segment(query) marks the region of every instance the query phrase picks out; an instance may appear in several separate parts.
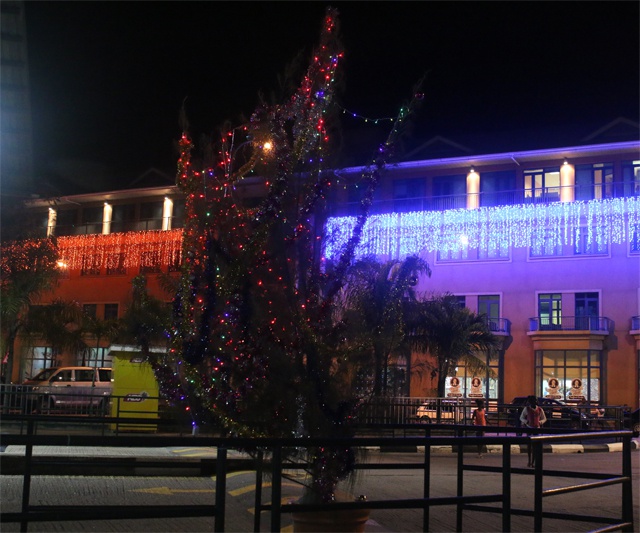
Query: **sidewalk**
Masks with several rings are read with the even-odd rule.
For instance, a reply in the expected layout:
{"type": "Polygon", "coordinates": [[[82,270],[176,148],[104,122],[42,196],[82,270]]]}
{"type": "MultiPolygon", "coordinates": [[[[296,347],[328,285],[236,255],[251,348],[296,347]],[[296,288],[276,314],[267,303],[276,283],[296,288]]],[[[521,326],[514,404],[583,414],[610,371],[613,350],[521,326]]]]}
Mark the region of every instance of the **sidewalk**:
{"type": "MultiPolygon", "coordinates": [[[[186,467],[205,467],[207,471],[214,468],[217,457],[217,448],[197,446],[196,440],[193,447],[168,448],[110,447],[68,446],[33,446],[33,457],[46,457],[48,462],[58,458],[68,464],[71,461],[84,462],[90,460],[131,458],[133,467],[155,466],[154,463],[179,461],[186,467]]],[[[622,442],[587,444],[543,444],[543,452],[558,454],[603,453],[622,452],[622,442]]],[[[26,446],[10,445],[0,455],[0,471],[4,474],[15,473],[17,467],[22,465],[26,446]]],[[[246,467],[251,458],[247,453],[229,449],[227,453],[227,459],[231,465],[246,467]]],[[[453,446],[432,446],[431,454],[447,454],[458,452],[453,446]]],[[[502,445],[489,445],[483,451],[487,454],[502,454],[502,445]]],[[[381,450],[379,448],[371,450],[391,453],[395,451],[424,453],[424,447],[420,446],[410,450],[381,450]]],[[[511,445],[511,454],[527,453],[526,445],[511,445]]],[[[640,450],[640,437],[631,440],[633,452],[640,450]]],[[[475,446],[469,446],[465,453],[476,453],[475,446]]]]}

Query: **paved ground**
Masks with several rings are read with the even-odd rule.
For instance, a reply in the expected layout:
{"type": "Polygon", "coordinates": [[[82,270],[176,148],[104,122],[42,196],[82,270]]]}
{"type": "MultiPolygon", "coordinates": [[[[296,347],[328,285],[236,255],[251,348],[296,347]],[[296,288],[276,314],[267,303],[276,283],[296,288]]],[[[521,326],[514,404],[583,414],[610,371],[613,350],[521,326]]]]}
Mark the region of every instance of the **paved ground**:
{"type": "MultiPolygon", "coordinates": [[[[63,446],[36,446],[33,450],[34,456],[67,460],[86,461],[98,465],[127,457],[134,462],[131,473],[139,476],[156,475],[142,465],[170,461],[185,467],[183,472],[176,468],[170,475],[194,476],[193,468],[205,469],[207,475],[215,473],[216,448],[198,446],[195,438],[193,447],[170,447],[148,448],[63,446]]],[[[544,452],[551,455],[545,458],[544,467],[552,469],[568,465],[575,471],[612,472],[620,463],[621,443],[600,441],[588,444],[545,445],[544,452]]],[[[421,510],[374,510],[365,530],[370,533],[421,531],[421,510]]],[[[559,512],[582,512],[587,516],[595,507],[597,513],[605,509],[602,502],[617,516],[620,500],[618,487],[600,495],[594,495],[593,491],[577,492],[565,495],[559,512]]],[[[520,471],[514,473],[512,489],[513,507],[532,508],[533,482],[532,470],[525,468],[526,458],[518,455],[527,452],[523,445],[510,448],[513,456],[512,466],[520,471]]],[[[451,470],[455,468],[455,457],[451,446],[432,447],[432,454],[441,456],[438,467],[432,471],[433,486],[440,490],[450,490],[455,495],[455,485],[451,470]]],[[[78,522],[70,529],[71,524],[62,522],[40,529],[33,523],[28,531],[149,531],[148,527],[159,527],[162,523],[133,526],[117,521],[109,521],[108,529],[95,529],[96,525],[78,522]],[[136,530],[130,527],[143,527],[136,530]]],[[[367,477],[372,481],[392,487],[392,498],[416,497],[416,493],[402,472],[390,473],[374,473],[367,477]]],[[[25,446],[10,445],[0,455],[0,473],[4,476],[20,473],[25,451],[25,446]]],[[[436,508],[431,511],[431,531],[455,531],[455,509],[436,508]]],[[[492,483],[497,483],[495,490],[499,492],[500,486],[488,473],[471,472],[468,478],[465,474],[465,493],[476,491],[483,493],[490,489],[492,483]]],[[[464,522],[463,531],[496,531],[496,515],[473,512],[473,520],[464,522]]],[[[476,458],[474,453],[465,453],[465,463],[501,467],[501,447],[489,445],[484,451],[484,458],[476,458]]],[[[634,484],[634,518],[636,530],[639,524],[637,481],[640,477],[639,461],[640,439],[633,439],[632,452],[634,484]]],[[[545,520],[543,531],[589,531],[602,526],[595,524],[569,523],[561,521],[545,520]]],[[[532,531],[533,517],[513,517],[512,531],[532,531]]],[[[372,456],[409,460],[417,454],[373,451],[372,456]]],[[[228,459],[240,469],[249,456],[229,449],[228,459]]],[[[186,529],[163,529],[163,531],[201,531],[199,523],[194,520],[183,524],[186,529]]],[[[243,531],[240,527],[233,528],[234,520],[230,515],[227,521],[227,531],[243,531]]],[[[17,531],[18,524],[2,524],[5,531],[17,531]]],[[[103,475],[117,476],[118,472],[110,470],[103,475]]],[[[281,531],[292,531],[287,527],[281,531]]],[[[162,475],[168,475],[165,468],[162,475]]],[[[61,483],[68,483],[61,478],[61,483]]]]}

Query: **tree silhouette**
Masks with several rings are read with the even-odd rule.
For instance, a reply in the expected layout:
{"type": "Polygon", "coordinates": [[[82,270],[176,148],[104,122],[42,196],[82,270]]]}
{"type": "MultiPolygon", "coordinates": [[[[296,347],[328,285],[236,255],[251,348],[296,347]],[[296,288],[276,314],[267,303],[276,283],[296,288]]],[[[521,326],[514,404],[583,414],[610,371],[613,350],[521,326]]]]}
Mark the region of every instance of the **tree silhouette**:
{"type": "MultiPolygon", "coordinates": [[[[325,199],[337,179],[329,169],[330,144],[336,80],[342,56],[335,9],[327,9],[319,42],[296,91],[281,104],[260,104],[247,123],[222,132],[219,141],[206,149],[198,161],[192,155],[193,145],[186,131],[181,140],[177,182],[186,195],[186,215],[180,283],[174,305],[174,335],[171,354],[174,359],[156,371],[164,394],[176,401],[187,397],[197,423],[217,422],[233,434],[248,436],[347,436],[357,402],[350,363],[355,361],[353,343],[346,336],[341,296],[376,186],[417,98],[401,109],[386,142],[376,149],[372,164],[363,171],[364,193],[355,230],[334,265],[323,261],[322,219],[325,199]],[[242,189],[253,180],[263,184],[267,192],[256,204],[242,189]]],[[[310,453],[311,493],[323,500],[331,500],[336,483],[353,469],[353,456],[350,450],[315,449],[310,453]]]]}

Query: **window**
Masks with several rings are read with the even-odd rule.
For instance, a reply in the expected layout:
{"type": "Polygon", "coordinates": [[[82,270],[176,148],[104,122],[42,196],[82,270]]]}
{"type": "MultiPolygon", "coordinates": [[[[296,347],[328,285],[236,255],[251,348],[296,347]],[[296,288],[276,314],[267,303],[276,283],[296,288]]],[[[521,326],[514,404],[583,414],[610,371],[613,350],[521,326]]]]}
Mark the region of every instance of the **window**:
{"type": "Polygon", "coordinates": [[[560,197],[560,174],[559,167],[547,169],[524,170],[524,181],[525,191],[524,189],[525,202],[538,203],[547,203],[559,201],[560,197]]]}
{"type": "Polygon", "coordinates": [[[562,316],[562,295],[558,293],[542,293],[538,295],[538,309],[539,329],[541,330],[560,329],[562,316]]]}
{"type": "MultiPolygon", "coordinates": [[[[96,348],[90,348],[86,354],[85,353],[86,359],[79,363],[88,365],[86,366],[99,367],[112,367],[113,361],[109,348],[100,347],[96,348]]],[[[101,376],[101,381],[106,381],[102,379],[102,373],[101,376]]]]}
{"type": "Polygon", "coordinates": [[[394,211],[418,211],[424,209],[425,183],[425,179],[402,179],[393,181],[393,189],[394,211]]]}
{"type": "Polygon", "coordinates": [[[600,255],[608,253],[608,245],[603,242],[598,242],[597,235],[598,228],[591,228],[582,227],[574,229],[574,255],[600,255]]]}
{"type": "Polygon", "coordinates": [[[499,260],[505,260],[509,259],[509,247],[507,242],[503,241],[500,242],[488,241],[485,246],[475,248],[471,248],[467,245],[461,246],[454,250],[450,250],[438,251],[437,256],[437,260],[443,262],[476,261],[499,260]]]}
{"type": "Polygon", "coordinates": [[[613,163],[599,163],[591,165],[577,165],[575,173],[575,200],[586,200],[608,198],[613,197],[613,163]]]}
{"type": "Polygon", "coordinates": [[[583,292],[575,294],[575,328],[581,330],[595,330],[599,329],[598,325],[599,305],[599,294],[596,292],[583,292]]]}
{"type": "Polygon", "coordinates": [[[506,239],[499,240],[489,239],[486,244],[486,247],[482,247],[478,248],[478,259],[484,260],[507,259],[509,258],[509,244],[506,239]]]}
{"type": "Polygon", "coordinates": [[[532,237],[532,245],[530,248],[530,257],[544,257],[563,256],[563,246],[560,240],[562,234],[555,228],[539,228],[534,233],[532,237]]]}
{"type": "Polygon", "coordinates": [[[168,269],[169,272],[179,272],[181,267],[181,250],[173,250],[168,269]]]}
{"type": "Polygon", "coordinates": [[[94,376],[95,372],[91,369],[90,370],[84,369],[75,369],[75,381],[80,382],[94,382],[94,376]]]}
{"type": "Polygon", "coordinates": [[[108,303],[104,305],[104,319],[107,320],[114,320],[118,318],[118,304],[116,303],[108,303]]]}
{"type": "Polygon", "coordinates": [[[100,275],[100,266],[98,258],[93,254],[86,254],[82,256],[81,265],[81,269],[80,276],[89,276],[100,275]]]}
{"type": "Polygon", "coordinates": [[[470,259],[475,259],[475,257],[469,257],[469,250],[468,246],[461,246],[453,250],[446,250],[438,251],[437,256],[438,261],[466,261],[470,259]]]}
{"type": "Polygon", "coordinates": [[[466,296],[464,295],[457,295],[456,297],[458,306],[461,308],[465,308],[466,306],[466,296]]]}
{"type": "Polygon", "coordinates": [[[640,253],[640,225],[636,224],[629,227],[630,243],[630,251],[632,254],[636,254],[640,253]]]}
{"type": "Polygon", "coordinates": [[[126,275],[126,269],[124,265],[125,255],[124,253],[112,253],[107,256],[106,267],[106,275],[126,275]]]}
{"type": "Polygon", "coordinates": [[[478,314],[482,315],[486,315],[489,327],[491,331],[498,331],[500,314],[500,295],[482,295],[478,297],[478,314]]]}
{"type": "Polygon", "coordinates": [[[96,318],[97,316],[97,304],[83,304],[83,314],[90,318],[96,318]]]}
{"type": "Polygon", "coordinates": [[[460,175],[438,176],[433,179],[433,200],[432,210],[440,210],[460,208],[466,208],[466,175],[460,175]]]}
{"type": "Polygon", "coordinates": [[[69,382],[69,383],[73,381],[73,371],[70,369],[64,369],[66,370],[62,370],[55,374],[53,381],[62,382],[69,382]]]}
{"type": "Polygon", "coordinates": [[[116,205],[113,206],[112,214],[111,231],[112,233],[130,231],[134,229],[135,211],[135,204],[116,205]]]}
{"type": "Polygon", "coordinates": [[[162,229],[163,201],[157,201],[153,202],[145,202],[140,205],[140,223],[139,230],[158,230],[162,229]]]}
{"type": "Polygon", "coordinates": [[[514,192],[516,188],[516,172],[511,171],[485,172],[481,172],[480,177],[480,206],[486,206],[513,205],[515,202],[514,192]]]}
{"type": "Polygon", "coordinates": [[[55,234],[59,236],[67,236],[75,234],[75,229],[77,214],[77,210],[68,210],[58,209],[56,216],[56,229],[55,234]]]}
{"type": "MultiPolygon", "coordinates": [[[[476,357],[480,358],[487,366],[486,372],[473,371],[465,366],[456,367],[456,376],[459,382],[460,396],[468,398],[484,398],[494,400],[500,400],[500,372],[502,353],[490,352],[492,353],[475,353],[476,357]]],[[[447,378],[447,391],[455,384],[451,382],[452,378],[447,378]]]]}
{"type": "Polygon", "coordinates": [[[149,251],[141,253],[140,270],[140,274],[153,273],[157,273],[161,272],[160,263],[160,251],[149,251]]]}
{"type": "Polygon", "coordinates": [[[81,218],[83,229],[82,233],[91,234],[102,233],[103,207],[90,207],[82,209],[82,218],[81,218]]]}
{"type": "Polygon", "coordinates": [[[604,391],[601,390],[602,378],[601,352],[597,350],[542,350],[536,351],[535,358],[536,390],[539,396],[544,396],[566,401],[578,401],[585,399],[589,402],[604,402],[604,391]]]}
{"type": "Polygon", "coordinates": [[[40,347],[34,347],[30,350],[27,358],[25,359],[24,372],[23,378],[27,378],[32,377],[44,369],[53,367],[60,363],[57,360],[57,354],[53,351],[51,347],[45,346],[40,347]]]}
{"type": "Polygon", "coordinates": [[[172,216],[171,225],[171,229],[178,229],[184,227],[185,213],[185,205],[184,201],[174,200],[172,216]]]}
{"type": "Polygon", "coordinates": [[[633,161],[623,162],[622,166],[623,190],[621,196],[640,196],[640,160],[637,161],[633,161]]]}

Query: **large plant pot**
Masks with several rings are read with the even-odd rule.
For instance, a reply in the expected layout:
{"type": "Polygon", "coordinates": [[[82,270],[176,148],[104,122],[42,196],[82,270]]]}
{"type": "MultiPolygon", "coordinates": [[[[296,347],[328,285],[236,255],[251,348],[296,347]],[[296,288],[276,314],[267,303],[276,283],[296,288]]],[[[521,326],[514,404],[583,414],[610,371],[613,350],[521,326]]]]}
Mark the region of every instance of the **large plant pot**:
{"type": "Polygon", "coordinates": [[[333,510],[308,512],[292,513],[293,523],[293,531],[297,533],[318,532],[334,533],[335,532],[344,532],[363,533],[365,530],[365,525],[369,517],[370,510],[366,509],[333,510]]]}

